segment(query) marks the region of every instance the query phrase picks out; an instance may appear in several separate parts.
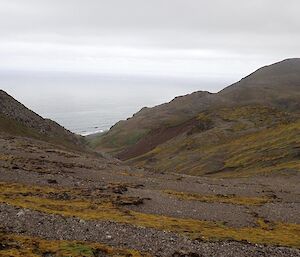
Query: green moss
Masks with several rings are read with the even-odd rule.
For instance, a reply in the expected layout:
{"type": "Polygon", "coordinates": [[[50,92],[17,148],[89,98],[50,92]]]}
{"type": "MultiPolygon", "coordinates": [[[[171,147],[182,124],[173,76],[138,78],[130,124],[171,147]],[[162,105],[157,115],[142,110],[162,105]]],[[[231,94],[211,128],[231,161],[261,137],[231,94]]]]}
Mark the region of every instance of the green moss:
{"type": "Polygon", "coordinates": [[[202,195],[193,193],[181,192],[180,192],[169,190],[162,191],[167,194],[175,197],[182,200],[191,200],[205,202],[230,203],[229,204],[243,205],[247,206],[254,205],[262,205],[269,202],[272,202],[272,199],[265,197],[246,197],[231,195],[202,195]]]}
{"type": "Polygon", "coordinates": [[[35,129],[27,127],[21,123],[11,119],[5,116],[0,114],[0,132],[3,132],[14,136],[18,136],[27,137],[47,142],[54,144],[59,145],[75,150],[85,150],[85,147],[84,147],[86,143],[84,139],[79,136],[75,135],[73,136],[75,137],[68,138],[68,137],[64,135],[64,131],[62,130],[61,132],[52,134],[51,136],[44,134],[38,133],[40,132],[35,129]]]}
{"type": "Polygon", "coordinates": [[[15,135],[19,136],[23,136],[30,137],[38,139],[44,139],[41,135],[32,129],[29,128],[13,120],[9,119],[6,117],[0,114],[0,131],[6,132],[6,133],[15,135]]]}
{"type": "Polygon", "coordinates": [[[273,224],[272,228],[267,227],[258,222],[257,227],[243,227],[237,228],[226,226],[219,222],[203,221],[199,220],[176,218],[165,216],[148,214],[132,211],[118,207],[108,199],[105,201],[99,201],[83,197],[79,199],[71,200],[57,200],[45,197],[51,192],[58,192],[53,188],[29,187],[24,185],[0,183],[0,202],[2,202],[20,207],[31,209],[47,213],[63,215],[64,216],[78,217],[88,220],[107,220],[163,230],[170,231],[188,236],[193,239],[200,238],[207,240],[221,240],[230,238],[234,240],[245,240],[254,243],[262,243],[274,245],[279,245],[295,247],[300,247],[300,225],[296,224],[282,223],[278,222],[273,224]]]}
{"type": "Polygon", "coordinates": [[[279,111],[276,109],[268,107],[262,106],[257,106],[253,105],[255,106],[244,106],[237,108],[226,108],[220,109],[217,113],[218,116],[225,120],[230,121],[236,121],[244,119],[245,120],[252,122],[255,126],[268,125],[269,125],[277,121],[278,121],[282,124],[286,124],[293,120],[292,116],[290,114],[283,112],[279,111]]]}
{"type": "Polygon", "coordinates": [[[222,109],[214,112],[208,113],[207,112],[199,114],[200,119],[210,119],[214,120],[214,127],[208,130],[194,130],[195,133],[191,133],[187,135],[183,134],[165,143],[160,145],[155,149],[141,156],[135,157],[127,162],[140,167],[147,167],[158,171],[183,173],[193,175],[205,175],[219,177],[244,177],[274,173],[286,174],[290,171],[295,172],[300,170],[300,160],[299,156],[300,138],[300,121],[288,114],[277,111],[271,108],[256,106],[248,106],[234,109],[222,109]]]}
{"type": "Polygon", "coordinates": [[[108,246],[104,244],[96,243],[75,241],[57,240],[47,240],[36,237],[5,233],[0,233],[0,241],[3,247],[0,250],[0,256],[6,257],[10,256],[17,257],[37,257],[46,256],[46,254],[51,254],[51,256],[70,257],[95,257],[99,255],[96,253],[102,253],[106,256],[133,257],[150,257],[150,255],[146,253],[142,253],[135,250],[127,249],[115,248],[108,246]]]}
{"type": "Polygon", "coordinates": [[[98,149],[100,149],[108,153],[115,154],[122,151],[125,148],[134,144],[145,135],[147,134],[149,130],[139,129],[141,130],[133,129],[129,131],[119,131],[118,129],[114,129],[114,131],[112,132],[101,134],[99,136],[89,137],[87,139],[91,147],[98,149]]]}
{"type": "Polygon", "coordinates": [[[249,128],[249,125],[245,123],[241,122],[239,122],[237,123],[232,126],[232,130],[235,132],[239,132],[244,131],[249,128]]]}
{"type": "Polygon", "coordinates": [[[61,249],[69,256],[91,257],[94,256],[93,249],[89,246],[82,244],[76,243],[73,243],[69,244],[63,245],[61,249]]]}

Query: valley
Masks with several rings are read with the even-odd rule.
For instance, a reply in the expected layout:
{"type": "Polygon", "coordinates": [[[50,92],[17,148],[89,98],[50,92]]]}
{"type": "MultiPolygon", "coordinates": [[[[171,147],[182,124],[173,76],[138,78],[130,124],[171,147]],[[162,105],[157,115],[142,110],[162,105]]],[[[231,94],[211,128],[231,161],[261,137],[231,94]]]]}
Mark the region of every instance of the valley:
{"type": "Polygon", "coordinates": [[[290,257],[300,256],[300,172],[300,117],[299,109],[300,59],[290,59],[261,69],[231,86],[215,94],[207,92],[196,92],[190,95],[178,97],[169,103],[151,108],[145,108],[125,121],[120,121],[106,133],[85,138],[74,134],[52,121],[42,118],[4,92],[0,90],[0,256],[52,257],[153,256],[178,257],[257,257],[261,256],[290,257]]]}

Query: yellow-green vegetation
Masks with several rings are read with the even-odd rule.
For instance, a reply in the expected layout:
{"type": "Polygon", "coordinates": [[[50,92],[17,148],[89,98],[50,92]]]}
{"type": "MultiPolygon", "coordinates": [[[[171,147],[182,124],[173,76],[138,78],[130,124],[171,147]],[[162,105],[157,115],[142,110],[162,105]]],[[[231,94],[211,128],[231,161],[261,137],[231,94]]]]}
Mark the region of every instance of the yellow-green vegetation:
{"type": "Polygon", "coordinates": [[[105,134],[98,136],[92,136],[87,138],[91,145],[97,149],[100,149],[112,153],[117,153],[134,144],[140,139],[151,131],[163,127],[173,127],[183,123],[194,117],[197,113],[197,108],[203,108],[203,102],[200,100],[203,96],[204,102],[209,93],[207,92],[196,92],[184,97],[178,97],[167,104],[163,104],[152,108],[143,108],[129,119],[118,122],[105,134]]]}
{"type": "Polygon", "coordinates": [[[167,194],[175,197],[182,200],[191,200],[203,202],[207,202],[212,203],[212,202],[221,203],[227,203],[231,204],[251,206],[254,205],[262,205],[264,204],[272,201],[273,200],[267,197],[245,197],[233,195],[204,195],[193,193],[184,192],[180,192],[169,190],[162,191],[167,194]]]}
{"type": "Polygon", "coordinates": [[[300,162],[299,153],[297,150],[300,146],[300,121],[292,124],[282,125],[245,136],[245,137],[237,139],[226,145],[231,152],[230,156],[225,161],[224,168],[234,169],[235,173],[228,174],[228,176],[234,175],[238,172],[248,174],[278,172],[288,170],[300,171],[300,162]]]}
{"type": "Polygon", "coordinates": [[[202,112],[204,113],[199,113],[196,119],[198,120],[196,121],[198,121],[205,124],[212,123],[213,121],[209,114],[202,112]]]}
{"type": "Polygon", "coordinates": [[[119,174],[119,175],[131,177],[141,177],[139,178],[146,176],[144,174],[140,174],[136,172],[132,172],[124,171],[117,174],[119,174]]]}
{"type": "MultiPolygon", "coordinates": [[[[300,225],[296,224],[282,223],[266,224],[259,219],[256,227],[244,227],[236,228],[227,226],[219,222],[203,221],[199,220],[176,218],[164,216],[148,214],[123,209],[116,205],[107,198],[104,200],[97,200],[84,196],[68,200],[59,200],[52,197],[53,193],[58,193],[62,192],[58,189],[44,187],[26,186],[18,184],[12,184],[0,183],[0,202],[16,206],[53,214],[57,214],[72,217],[76,216],[88,220],[107,220],[163,230],[172,231],[176,233],[184,234],[194,239],[199,238],[210,240],[221,240],[225,239],[242,240],[246,240],[253,243],[260,243],[296,247],[300,247],[300,225]]],[[[69,191],[70,194],[74,191],[69,191]]]]}
{"type": "Polygon", "coordinates": [[[19,136],[31,138],[63,146],[71,149],[78,150],[84,150],[84,145],[85,143],[84,139],[76,135],[67,137],[62,127],[60,131],[52,132],[54,134],[50,135],[43,134],[36,130],[37,129],[30,128],[24,125],[20,122],[16,121],[5,116],[0,114],[0,131],[14,136],[19,136]]]}
{"type": "Polygon", "coordinates": [[[236,108],[223,108],[217,111],[217,115],[223,119],[227,121],[237,121],[240,119],[244,119],[252,122],[254,126],[269,125],[277,122],[275,121],[280,121],[280,123],[289,123],[293,117],[289,114],[270,107],[262,106],[251,105],[249,106],[243,106],[236,108]]]}
{"type": "Polygon", "coordinates": [[[139,130],[119,131],[116,126],[113,133],[108,134],[106,133],[101,134],[97,135],[92,135],[88,137],[87,138],[88,141],[91,147],[96,148],[100,145],[102,150],[103,149],[112,154],[116,152],[119,152],[125,148],[123,147],[129,146],[134,144],[141,138],[148,133],[148,130],[140,129],[142,130],[139,130]]]}
{"type": "Polygon", "coordinates": [[[12,155],[4,154],[0,154],[0,161],[8,161],[14,158],[13,157],[12,155]]]}
{"type": "Polygon", "coordinates": [[[1,245],[0,252],[0,256],[7,257],[37,257],[46,256],[46,254],[53,256],[68,257],[92,257],[97,256],[102,253],[108,256],[121,257],[150,257],[150,255],[145,253],[140,253],[136,250],[115,248],[102,244],[98,243],[92,243],[76,241],[54,240],[47,240],[35,237],[26,236],[22,236],[14,234],[0,233],[0,239],[1,245]]]}
{"type": "Polygon", "coordinates": [[[228,108],[209,113],[202,113],[198,115],[199,119],[209,119],[214,121],[214,127],[208,130],[190,134],[178,136],[143,155],[129,160],[128,162],[137,166],[149,167],[155,170],[182,173],[193,175],[208,175],[218,177],[246,177],[256,175],[276,173],[288,174],[300,171],[300,120],[289,114],[281,112],[271,108],[256,106],[246,106],[238,108],[228,108]]]}
{"type": "Polygon", "coordinates": [[[0,131],[7,132],[5,133],[13,134],[19,136],[23,136],[30,137],[38,139],[41,139],[41,135],[33,130],[34,129],[30,129],[20,123],[19,123],[0,114],[0,131]]]}

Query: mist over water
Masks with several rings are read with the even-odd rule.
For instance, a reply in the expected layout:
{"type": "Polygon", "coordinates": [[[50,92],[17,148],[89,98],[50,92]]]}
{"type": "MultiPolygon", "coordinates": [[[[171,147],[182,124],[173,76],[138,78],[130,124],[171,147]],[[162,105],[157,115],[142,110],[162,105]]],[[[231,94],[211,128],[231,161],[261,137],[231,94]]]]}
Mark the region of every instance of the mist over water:
{"type": "Polygon", "coordinates": [[[0,74],[0,88],[6,91],[29,108],[42,116],[53,120],[75,133],[85,135],[106,130],[120,120],[123,120],[131,116],[145,106],[150,107],[172,100],[175,96],[187,94],[199,90],[204,90],[215,92],[235,81],[234,79],[224,78],[211,79],[207,78],[193,78],[193,79],[181,78],[118,76],[92,74],[37,72],[2,71],[0,74]]]}

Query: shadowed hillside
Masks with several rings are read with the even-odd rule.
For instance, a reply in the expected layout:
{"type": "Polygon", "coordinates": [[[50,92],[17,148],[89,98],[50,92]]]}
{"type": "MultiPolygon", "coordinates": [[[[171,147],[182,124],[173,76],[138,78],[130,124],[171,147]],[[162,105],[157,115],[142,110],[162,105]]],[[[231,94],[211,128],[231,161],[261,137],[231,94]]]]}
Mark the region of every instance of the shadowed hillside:
{"type": "Polygon", "coordinates": [[[67,147],[76,149],[81,150],[85,148],[84,139],[81,137],[76,135],[65,129],[55,122],[51,120],[42,118],[42,117],[27,108],[2,90],[0,90],[0,132],[4,132],[9,134],[21,136],[30,137],[53,143],[62,145],[67,147]]]}

